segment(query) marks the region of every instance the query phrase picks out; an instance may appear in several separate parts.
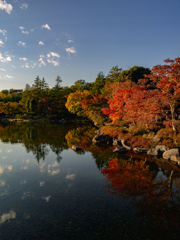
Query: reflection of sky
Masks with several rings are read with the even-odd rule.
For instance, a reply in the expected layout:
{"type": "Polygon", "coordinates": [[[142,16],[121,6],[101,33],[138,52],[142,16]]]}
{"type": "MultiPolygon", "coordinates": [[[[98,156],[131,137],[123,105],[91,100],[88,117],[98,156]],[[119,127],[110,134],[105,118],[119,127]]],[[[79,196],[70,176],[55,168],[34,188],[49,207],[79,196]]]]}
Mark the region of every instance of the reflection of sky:
{"type": "Polygon", "coordinates": [[[10,210],[9,213],[5,213],[0,216],[0,224],[4,223],[6,221],[11,219],[16,218],[16,213],[12,210],[10,210]]]}

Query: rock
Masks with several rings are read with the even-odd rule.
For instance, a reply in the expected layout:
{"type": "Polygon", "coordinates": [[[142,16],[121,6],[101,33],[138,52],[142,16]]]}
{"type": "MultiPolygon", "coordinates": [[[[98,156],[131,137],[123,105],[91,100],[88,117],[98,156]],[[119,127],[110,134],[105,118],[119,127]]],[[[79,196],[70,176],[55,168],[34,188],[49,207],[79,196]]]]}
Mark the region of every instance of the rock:
{"type": "Polygon", "coordinates": [[[125,145],[125,141],[127,140],[123,139],[122,138],[121,143],[123,146],[124,147],[128,150],[132,150],[132,147],[125,145]]]}
{"type": "Polygon", "coordinates": [[[121,138],[116,139],[115,137],[113,140],[113,146],[120,146],[121,144],[121,138]]]}
{"type": "Polygon", "coordinates": [[[158,150],[154,148],[151,149],[147,151],[147,154],[150,155],[157,156],[159,154],[159,150],[158,150]]]}
{"type": "Polygon", "coordinates": [[[74,145],[70,148],[73,148],[71,149],[77,151],[82,150],[82,148],[78,146],[74,145]]]}
{"type": "Polygon", "coordinates": [[[158,145],[154,148],[161,151],[165,151],[170,150],[164,145],[158,145]]]}
{"type": "Polygon", "coordinates": [[[148,137],[153,137],[155,133],[154,132],[150,132],[148,135],[148,137]]]}
{"type": "Polygon", "coordinates": [[[92,140],[93,143],[107,143],[108,144],[112,142],[112,138],[108,135],[103,135],[101,131],[99,134],[95,135],[93,139],[92,140]]]}
{"type": "Polygon", "coordinates": [[[158,145],[154,148],[157,150],[158,150],[160,156],[161,155],[166,151],[169,150],[165,145],[158,145]]]}
{"type": "Polygon", "coordinates": [[[148,149],[140,147],[137,147],[133,148],[133,150],[134,152],[147,153],[148,149]]]}
{"type": "Polygon", "coordinates": [[[126,153],[127,151],[128,150],[124,147],[119,147],[115,149],[114,148],[113,152],[120,153],[126,153]]]}
{"type": "Polygon", "coordinates": [[[169,160],[170,160],[171,156],[176,155],[180,156],[180,150],[177,148],[172,149],[168,150],[163,153],[163,158],[169,160]]]}
{"type": "Polygon", "coordinates": [[[173,161],[176,165],[180,165],[180,157],[177,153],[176,155],[172,155],[170,158],[170,161],[173,161]]]}

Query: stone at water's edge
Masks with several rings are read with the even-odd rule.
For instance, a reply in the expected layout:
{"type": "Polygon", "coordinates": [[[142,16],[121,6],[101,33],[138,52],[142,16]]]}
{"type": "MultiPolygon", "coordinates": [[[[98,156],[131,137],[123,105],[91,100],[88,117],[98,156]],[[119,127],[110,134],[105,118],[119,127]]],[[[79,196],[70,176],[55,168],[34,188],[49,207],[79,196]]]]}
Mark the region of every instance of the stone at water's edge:
{"type": "Polygon", "coordinates": [[[154,148],[147,151],[148,156],[149,155],[156,156],[159,154],[159,150],[158,150],[154,148]]]}
{"type": "Polygon", "coordinates": [[[177,153],[176,155],[172,155],[170,158],[170,160],[174,162],[176,164],[180,165],[180,157],[177,153]]]}
{"type": "Polygon", "coordinates": [[[78,146],[74,145],[70,148],[73,148],[71,149],[77,151],[82,150],[82,148],[78,146]]]}
{"type": "Polygon", "coordinates": [[[133,148],[133,151],[136,152],[143,153],[147,153],[148,149],[139,147],[137,147],[133,148]]]}
{"type": "Polygon", "coordinates": [[[112,142],[112,138],[108,135],[103,135],[102,131],[101,133],[100,131],[97,135],[96,134],[92,140],[93,143],[107,143],[108,144],[112,142]]]}
{"type": "Polygon", "coordinates": [[[171,156],[175,155],[180,157],[180,150],[177,148],[173,148],[175,149],[171,149],[169,150],[164,152],[163,154],[163,158],[169,160],[170,160],[171,156]]]}

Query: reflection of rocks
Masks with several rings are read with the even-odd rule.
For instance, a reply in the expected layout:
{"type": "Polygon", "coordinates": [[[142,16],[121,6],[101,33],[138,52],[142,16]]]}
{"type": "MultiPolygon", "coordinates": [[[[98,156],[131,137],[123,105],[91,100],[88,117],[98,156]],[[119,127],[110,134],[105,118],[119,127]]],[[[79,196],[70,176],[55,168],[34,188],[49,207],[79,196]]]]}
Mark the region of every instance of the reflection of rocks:
{"type": "Polygon", "coordinates": [[[82,150],[82,148],[78,146],[74,145],[70,148],[72,148],[72,150],[77,151],[82,150]]]}
{"type": "Polygon", "coordinates": [[[8,220],[16,218],[16,213],[12,210],[10,210],[9,213],[6,213],[0,216],[0,224],[1,224],[8,220]]]}
{"type": "Polygon", "coordinates": [[[126,153],[127,151],[128,150],[124,147],[118,147],[114,150],[113,151],[113,152],[120,153],[126,153]]]}

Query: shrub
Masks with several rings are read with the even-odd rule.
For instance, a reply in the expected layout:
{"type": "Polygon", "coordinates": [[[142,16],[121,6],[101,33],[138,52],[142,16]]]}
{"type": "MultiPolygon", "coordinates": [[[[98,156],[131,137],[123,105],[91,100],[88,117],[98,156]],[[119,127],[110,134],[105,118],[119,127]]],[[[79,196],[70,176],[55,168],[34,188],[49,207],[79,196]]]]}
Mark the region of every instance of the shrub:
{"type": "Polygon", "coordinates": [[[167,128],[164,128],[160,129],[157,133],[157,137],[161,138],[166,139],[170,137],[172,138],[174,135],[174,130],[173,132],[172,128],[166,129],[167,128]]]}

